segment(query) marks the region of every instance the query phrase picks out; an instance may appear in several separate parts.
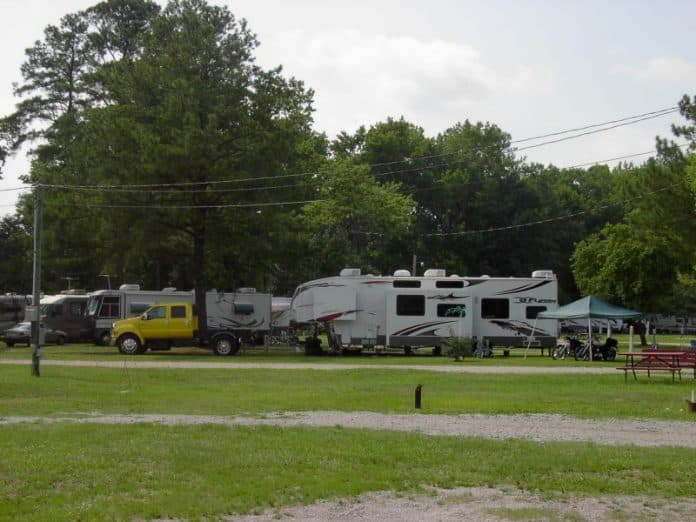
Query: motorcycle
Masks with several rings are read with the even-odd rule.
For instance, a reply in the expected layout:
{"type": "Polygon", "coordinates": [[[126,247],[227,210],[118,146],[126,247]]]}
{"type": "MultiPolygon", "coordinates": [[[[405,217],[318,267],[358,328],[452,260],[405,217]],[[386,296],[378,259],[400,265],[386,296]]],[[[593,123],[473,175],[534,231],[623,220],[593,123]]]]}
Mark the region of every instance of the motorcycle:
{"type": "MultiPolygon", "coordinates": [[[[619,342],[612,338],[607,338],[604,343],[600,344],[598,340],[594,339],[592,341],[592,360],[597,361],[613,361],[616,359],[618,343],[619,342]]],[[[575,360],[589,360],[589,347],[587,342],[581,344],[579,348],[575,353],[575,360]]]]}

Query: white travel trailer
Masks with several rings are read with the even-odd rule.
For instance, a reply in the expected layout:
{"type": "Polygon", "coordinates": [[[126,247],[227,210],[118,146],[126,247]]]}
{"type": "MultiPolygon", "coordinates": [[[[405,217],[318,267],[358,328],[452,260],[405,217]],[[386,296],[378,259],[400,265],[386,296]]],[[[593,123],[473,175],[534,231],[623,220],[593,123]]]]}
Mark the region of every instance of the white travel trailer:
{"type": "Polygon", "coordinates": [[[149,308],[153,303],[182,302],[194,303],[194,291],[179,291],[173,288],[165,288],[161,290],[141,290],[139,284],[123,284],[116,290],[100,290],[90,293],[85,315],[89,322],[91,331],[91,337],[97,345],[108,345],[110,341],[110,332],[112,325],[115,321],[139,315],[149,308]]]}
{"type": "MultiPolygon", "coordinates": [[[[557,340],[558,326],[556,319],[536,320],[538,312],[555,310],[557,306],[557,280],[551,270],[534,271],[531,277],[473,277],[447,276],[444,270],[434,269],[426,270],[424,276],[413,277],[408,270],[397,270],[393,276],[361,275],[360,269],[343,269],[339,276],[320,279],[301,284],[295,291],[291,306],[294,321],[300,324],[325,323],[328,327],[331,348],[338,350],[349,350],[353,347],[402,347],[407,354],[415,346],[439,346],[449,337],[469,337],[499,346],[554,346],[557,340]]],[[[308,354],[316,348],[307,345],[308,354]]]]}

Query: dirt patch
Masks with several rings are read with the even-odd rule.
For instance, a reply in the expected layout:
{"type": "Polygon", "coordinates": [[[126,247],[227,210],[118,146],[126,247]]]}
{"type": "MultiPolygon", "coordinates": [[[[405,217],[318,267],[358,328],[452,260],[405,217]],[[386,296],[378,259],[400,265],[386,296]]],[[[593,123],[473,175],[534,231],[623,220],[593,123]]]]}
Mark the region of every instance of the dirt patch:
{"type": "Polygon", "coordinates": [[[316,522],[329,520],[342,522],[375,520],[412,522],[473,520],[486,522],[511,521],[600,521],[604,520],[621,521],[670,522],[690,519],[696,507],[696,499],[682,499],[678,501],[620,496],[584,498],[566,496],[553,499],[544,498],[515,488],[504,489],[475,487],[447,490],[426,488],[426,493],[400,496],[390,492],[376,492],[364,494],[354,499],[322,501],[306,506],[297,506],[267,510],[257,515],[229,517],[225,520],[240,522],[291,520],[298,520],[316,522]]]}
{"type": "Polygon", "coordinates": [[[286,427],[306,426],[317,427],[336,427],[414,432],[439,436],[481,437],[500,440],[509,439],[521,439],[535,441],[593,442],[599,444],[635,445],[644,447],[673,446],[696,448],[696,423],[685,421],[594,419],[584,419],[563,415],[540,414],[518,415],[495,415],[473,414],[450,415],[432,414],[397,414],[366,412],[318,411],[270,413],[254,417],[240,416],[153,414],[110,415],[92,414],[57,417],[0,417],[0,424],[10,424],[34,422],[55,423],[65,422],[103,424],[122,424],[151,423],[171,425],[213,424],[233,426],[255,426],[266,425],[286,427]]]}

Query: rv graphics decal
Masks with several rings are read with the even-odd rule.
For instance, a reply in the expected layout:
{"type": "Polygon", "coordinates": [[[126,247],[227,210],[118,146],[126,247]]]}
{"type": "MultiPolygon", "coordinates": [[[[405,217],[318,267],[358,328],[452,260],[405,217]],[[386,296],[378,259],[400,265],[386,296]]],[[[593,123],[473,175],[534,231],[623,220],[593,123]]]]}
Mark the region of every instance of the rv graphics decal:
{"type": "Polygon", "coordinates": [[[471,296],[466,295],[456,296],[452,293],[451,293],[447,295],[440,295],[428,296],[427,299],[429,300],[433,299],[440,300],[453,300],[464,299],[469,297],[471,296]]]}
{"type": "Polygon", "coordinates": [[[496,295],[504,295],[524,292],[525,291],[529,291],[551,283],[551,280],[543,280],[545,281],[529,283],[521,286],[506,290],[502,291],[496,292],[496,295]]]}
{"type": "Polygon", "coordinates": [[[338,319],[342,316],[349,314],[357,313],[362,310],[352,310],[337,312],[330,313],[326,315],[317,318],[316,320],[322,322],[326,322],[338,319]]]}
{"type": "Polygon", "coordinates": [[[456,323],[458,322],[450,320],[451,321],[441,321],[425,323],[411,326],[395,332],[390,335],[395,336],[404,335],[407,336],[414,336],[435,335],[434,331],[447,324],[456,323]]]}

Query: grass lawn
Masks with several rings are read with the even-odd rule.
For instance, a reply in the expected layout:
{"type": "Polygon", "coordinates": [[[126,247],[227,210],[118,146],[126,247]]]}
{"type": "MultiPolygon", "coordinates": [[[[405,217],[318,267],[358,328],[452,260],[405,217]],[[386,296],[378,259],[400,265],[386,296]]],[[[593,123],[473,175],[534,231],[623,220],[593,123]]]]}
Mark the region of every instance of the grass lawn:
{"type": "Polygon", "coordinates": [[[317,410],[367,411],[408,413],[413,411],[415,385],[422,384],[422,413],[458,414],[463,413],[558,413],[590,418],[656,418],[676,420],[690,419],[683,400],[696,385],[690,376],[674,383],[668,375],[659,375],[650,379],[641,376],[638,381],[625,383],[621,372],[611,375],[541,375],[447,374],[413,370],[363,369],[339,370],[175,369],[92,368],[43,366],[41,378],[31,377],[28,366],[0,366],[3,376],[0,382],[0,415],[45,415],[81,412],[124,413],[247,414],[284,411],[317,410]]]}
{"type": "MultiPolygon", "coordinates": [[[[644,497],[673,498],[692,495],[696,476],[696,451],[682,448],[645,448],[574,443],[538,443],[335,428],[224,427],[220,426],[101,425],[62,423],[0,425],[0,520],[207,519],[378,490],[413,491],[425,485],[448,486],[513,485],[548,496],[633,494],[644,497]]],[[[681,384],[664,375],[625,384],[622,373],[599,375],[538,375],[456,374],[370,368],[371,361],[399,366],[405,363],[528,365],[590,365],[534,355],[525,360],[522,354],[456,363],[446,357],[337,357],[307,358],[286,349],[283,353],[256,351],[231,358],[216,357],[198,349],[123,358],[114,348],[74,345],[46,348],[45,359],[95,359],[125,361],[119,368],[43,366],[41,378],[30,376],[30,351],[23,347],[1,351],[0,357],[26,360],[26,366],[0,365],[0,418],[17,415],[62,416],[86,413],[165,413],[229,415],[320,409],[412,413],[415,384],[423,384],[423,413],[557,413],[589,418],[630,417],[691,421],[695,417],[685,411],[683,399],[696,387],[696,380],[685,375],[681,384]],[[134,369],[126,363],[131,360],[363,362],[367,368],[339,370],[197,369],[134,369]]]]}
{"type": "Polygon", "coordinates": [[[334,428],[327,429],[231,428],[216,426],[167,427],[147,425],[114,426],[74,425],[25,425],[0,428],[0,520],[31,520],[218,519],[221,515],[255,511],[338,496],[343,497],[376,490],[413,491],[426,484],[444,487],[487,485],[514,485],[549,496],[633,494],[649,497],[675,498],[692,495],[696,476],[693,451],[671,448],[652,449],[571,443],[536,444],[522,441],[492,441],[474,438],[438,437],[334,428]]]}

